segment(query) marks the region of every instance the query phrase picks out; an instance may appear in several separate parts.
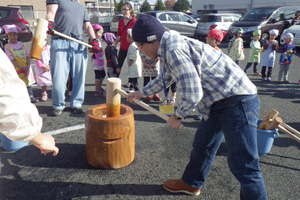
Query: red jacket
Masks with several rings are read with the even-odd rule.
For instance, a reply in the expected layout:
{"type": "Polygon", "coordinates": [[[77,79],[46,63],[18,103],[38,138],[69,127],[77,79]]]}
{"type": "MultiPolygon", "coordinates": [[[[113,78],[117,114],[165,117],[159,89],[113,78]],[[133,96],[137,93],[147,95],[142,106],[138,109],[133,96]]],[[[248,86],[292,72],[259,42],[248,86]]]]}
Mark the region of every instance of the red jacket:
{"type": "Polygon", "coordinates": [[[118,27],[117,36],[121,36],[121,40],[120,49],[125,50],[127,51],[129,47],[130,43],[128,43],[126,37],[127,39],[127,31],[128,29],[132,29],[133,26],[137,19],[136,18],[132,18],[131,20],[125,29],[124,28],[125,26],[124,19],[123,17],[120,21],[119,19],[118,27]]]}

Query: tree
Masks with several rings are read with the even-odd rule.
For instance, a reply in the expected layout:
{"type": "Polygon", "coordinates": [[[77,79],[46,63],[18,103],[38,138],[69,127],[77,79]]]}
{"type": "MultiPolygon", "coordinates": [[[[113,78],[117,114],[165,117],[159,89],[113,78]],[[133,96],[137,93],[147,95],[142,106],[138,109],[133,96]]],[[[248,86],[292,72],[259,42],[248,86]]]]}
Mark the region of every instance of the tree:
{"type": "Polygon", "coordinates": [[[144,12],[151,11],[152,10],[150,5],[147,0],[145,0],[141,6],[140,8],[140,12],[144,12]]]}
{"type": "Polygon", "coordinates": [[[177,11],[181,11],[181,12],[189,10],[190,6],[189,1],[187,0],[179,0],[175,3],[174,10],[177,11]]]}
{"type": "Polygon", "coordinates": [[[122,7],[123,3],[123,1],[119,1],[119,3],[116,3],[116,0],[114,0],[115,4],[115,9],[114,10],[116,13],[121,12],[122,7]]]}
{"type": "Polygon", "coordinates": [[[163,0],[157,0],[156,4],[155,5],[154,10],[166,10],[166,8],[162,1],[163,0]]]}

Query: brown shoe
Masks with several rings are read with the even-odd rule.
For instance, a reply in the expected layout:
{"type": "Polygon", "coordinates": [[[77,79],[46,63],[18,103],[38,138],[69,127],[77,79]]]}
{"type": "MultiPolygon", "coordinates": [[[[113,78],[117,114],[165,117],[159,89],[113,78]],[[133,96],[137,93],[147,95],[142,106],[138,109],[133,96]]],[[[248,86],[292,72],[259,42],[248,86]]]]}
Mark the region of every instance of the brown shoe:
{"type": "Polygon", "coordinates": [[[174,193],[180,193],[180,192],[188,194],[194,196],[199,196],[200,194],[200,189],[196,188],[195,188],[189,185],[184,183],[181,179],[177,179],[179,180],[169,180],[165,181],[163,187],[168,191],[174,193]]]}

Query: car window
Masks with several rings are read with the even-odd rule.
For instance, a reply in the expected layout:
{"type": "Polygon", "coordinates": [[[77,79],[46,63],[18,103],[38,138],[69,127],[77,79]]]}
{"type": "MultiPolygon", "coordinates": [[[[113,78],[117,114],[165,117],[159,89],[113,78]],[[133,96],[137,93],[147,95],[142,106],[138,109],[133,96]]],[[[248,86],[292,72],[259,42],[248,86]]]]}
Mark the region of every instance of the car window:
{"type": "Polygon", "coordinates": [[[241,21],[263,21],[267,19],[272,15],[275,10],[275,8],[259,8],[257,9],[253,9],[251,10],[243,16],[240,20],[241,21]]]}
{"type": "Polygon", "coordinates": [[[167,21],[167,19],[166,14],[162,14],[160,15],[159,15],[158,19],[162,21],[167,21]]]}
{"type": "Polygon", "coordinates": [[[180,21],[179,16],[178,14],[174,13],[169,13],[169,17],[171,18],[171,21],[180,21]]]}
{"type": "Polygon", "coordinates": [[[289,20],[294,18],[295,16],[295,14],[297,10],[295,9],[285,9],[284,12],[284,16],[285,20],[289,20]]]}
{"type": "Polygon", "coordinates": [[[223,21],[226,22],[232,22],[232,20],[231,16],[223,16],[223,21]]]}
{"type": "Polygon", "coordinates": [[[181,21],[185,22],[189,22],[187,21],[192,20],[191,18],[185,15],[181,15],[181,21]]]}
{"type": "Polygon", "coordinates": [[[204,15],[200,18],[200,22],[206,22],[204,23],[209,22],[222,22],[221,17],[222,16],[208,15],[204,15]]]}
{"type": "Polygon", "coordinates": [[[233,15],[232,18],[233,16],[233,21],[239,21],[240,17],[233,15]]]}
{"type": "Polygon", "coordinates": [[[1,9],[0,10],[0,19],[5,19],[9,18],[11,14],[11,10],[1,9]]]}

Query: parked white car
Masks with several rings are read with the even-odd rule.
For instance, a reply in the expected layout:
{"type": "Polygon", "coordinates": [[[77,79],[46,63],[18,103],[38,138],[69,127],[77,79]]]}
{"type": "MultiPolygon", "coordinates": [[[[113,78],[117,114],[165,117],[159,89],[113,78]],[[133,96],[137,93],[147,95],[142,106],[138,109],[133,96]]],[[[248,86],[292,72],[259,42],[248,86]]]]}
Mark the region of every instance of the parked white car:
{"type": "Polygon", "coordinates": [[[285,42],[282,38],[285,33],[292,33],[294,36],[293,44],[298,47],[300,47],[300,21],[297,22],[297,23],[287,29],[285,29],[281,35],[280,39],[280,43],[282,46],[285,42]]]}
{"type": "MultiPolygon", "coordinates": [[[[201,16],[200,21],[199,21],[194,33],[194,37],[198,39],[205,39],[207,36],[208,32],[212,29],[219,29],[228,32],[230,26],[233,22],[238,21],[241,17],[241,15],[240,14],[230,13],[212,13],[210,14],[205,14],[201,16]]],[[[225,37],[225,41],[227,39],[226,35],[225,37]]]]}
{"type": "Polygon", "coordinates": [[[118,24],[119,20],[123,18],[123,15],[121,14],[118,14],[114,15],[111,22],[110,23],[110,32],[117,33],[118,28],[118,24]]]}

